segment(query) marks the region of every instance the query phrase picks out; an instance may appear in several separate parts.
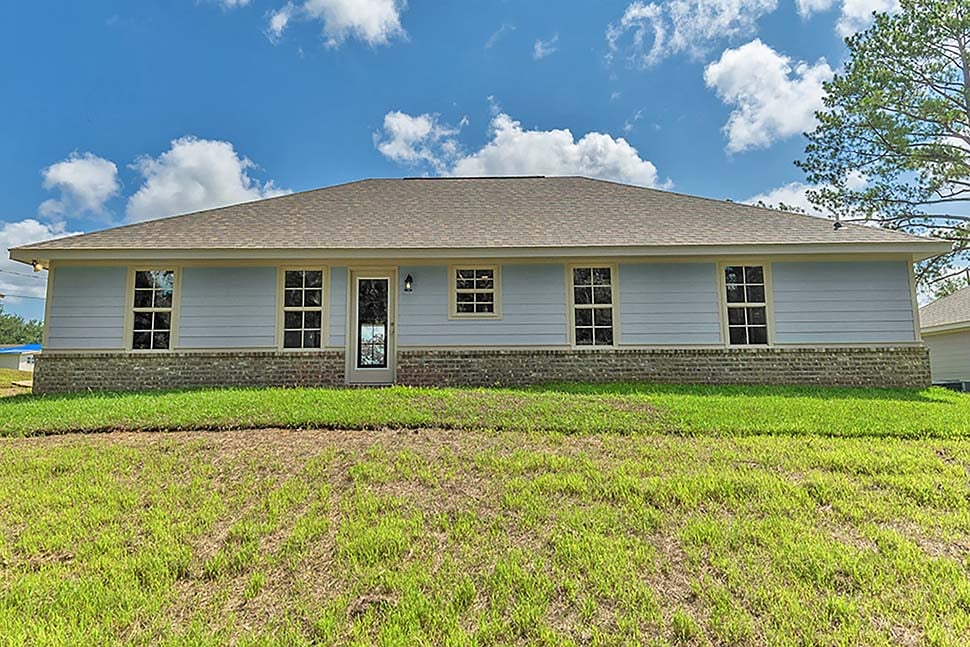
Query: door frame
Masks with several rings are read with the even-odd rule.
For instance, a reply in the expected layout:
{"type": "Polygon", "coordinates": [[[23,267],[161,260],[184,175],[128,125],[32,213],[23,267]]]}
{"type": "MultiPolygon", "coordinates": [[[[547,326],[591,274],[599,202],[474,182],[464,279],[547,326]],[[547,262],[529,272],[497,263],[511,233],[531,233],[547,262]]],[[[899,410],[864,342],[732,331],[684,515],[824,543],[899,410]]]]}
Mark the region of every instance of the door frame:
{"type": "Polygon", "coordinates": [[[397,359],[397,310],[398,268],[394,266],[356,266],[347,268],[347,311],[345,351],[345,383],[350,384],[372,384],[377,385],[396,383],[397,359]],[[358,339],[357,311],[358,283],[359,279],[388,279],[388,324],[386,353],[387,361],[387,368],[362,369],[356,367],[358,339]]]}

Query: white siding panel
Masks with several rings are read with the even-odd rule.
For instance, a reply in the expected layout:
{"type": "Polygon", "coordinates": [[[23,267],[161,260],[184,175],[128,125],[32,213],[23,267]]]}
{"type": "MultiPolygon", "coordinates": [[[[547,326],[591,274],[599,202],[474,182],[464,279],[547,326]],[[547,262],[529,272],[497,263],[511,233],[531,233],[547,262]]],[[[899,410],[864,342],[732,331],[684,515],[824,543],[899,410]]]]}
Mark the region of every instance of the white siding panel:
{"type": "Polygon", "coordinates": [[[47,350],[78,350],[119,349],[124,346],[124,326],[127,274],[127,268],[122,266],[61,266],[54,269],[47,327],[47,350]]]}
{"type": "Polygon", "coordinates": [[[925,335],[924,342],[929,349],[932,380],[934,383],[964,381],[970,381],[970,331],[960,331],[948,333],[925,335]]]}
{"type": "Polygon", "coordinates": [[[187,267],[182,271],[179,328],[179,348],[263,348],[276,346],[277,268],[267,267],[187,267]]]}
{"type": "Polygon", "coordinates": [[[776,342],[780,344],[813,344],[836,343],[913,342],[916,338],[913,316],[908,264],[903,261],[866,261],[862,262],[776,262],[772,264],[772,290],[776,342]]]}
{"type": "Polygon", "coordinates": [[[684,263],[658,264],[623,264],[619,268],[620,335],[622,344],[641,345],[705,345],[721,343],[721,334],[716,267],[713,263],[684,263]]]}
{"type": "Polygon", "coordinates": [[[502,319],[449,319],[449,300],[448,267],[442,266],[400,267],[400,277],[412,274],[415,289],[410,293],[398,292],[398,342],[400,346],[478,346],[563,345],[568,343],[567,336],[565,270],[562,264],[531,264],[527,265],[503,265],[501,271],[502,319]]]}
{"type": "Polygon", "coordinates": [[[331,271],[329,305],[329,346],[334,347],[344,347],[346,330],[347,283],[347,267],[332,267],[331,271]]]}

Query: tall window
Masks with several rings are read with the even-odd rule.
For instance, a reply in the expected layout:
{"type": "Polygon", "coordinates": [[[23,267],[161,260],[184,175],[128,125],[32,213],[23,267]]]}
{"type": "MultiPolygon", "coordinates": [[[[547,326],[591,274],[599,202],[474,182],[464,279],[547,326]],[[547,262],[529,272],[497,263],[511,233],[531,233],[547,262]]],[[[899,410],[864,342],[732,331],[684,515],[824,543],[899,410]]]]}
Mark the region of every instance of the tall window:
{"type": "Polygon", "coordinates": [[[283,319],[283,348],[322,348],[323,296],[323,270],[285,270],[284,276],[283,319]]]}
{"type": "Polygon", "coordinates": [[[728,266],[724,267],[729,339],[730,345],[768,345],[768,329],[765,272],[763,266],[728,266]]]}
{"type": "Polygon", "coordinates": [[[167,350],[171,346],[172,314],[174,295],[175,272],[171,270],[147,270],[135,272],[134,291],[132,307],[133,311],[132,350],[167,350]]]}
{"type": "Polygon", "coordinates": [[[574,337],[576,346],[612,346],[614,342],[613,272],[611,267],[578,267],[572,269],[573,311],[574,337]]]}
{"type": "Polygon", "coordinates": [[[497,267],[463,268],[452,268],[452,280],[453,296],[452,315],[458,317],[496,317],[499,313],[497,284],[498,280],[497,267]]]}

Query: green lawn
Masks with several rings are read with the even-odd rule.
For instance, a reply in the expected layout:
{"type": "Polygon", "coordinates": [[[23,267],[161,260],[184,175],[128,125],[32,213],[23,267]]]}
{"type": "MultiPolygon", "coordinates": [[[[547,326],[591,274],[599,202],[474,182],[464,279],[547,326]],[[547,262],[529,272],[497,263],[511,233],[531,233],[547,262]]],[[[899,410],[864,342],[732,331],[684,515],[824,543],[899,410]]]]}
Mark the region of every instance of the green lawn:
{"type": "Polygon", "coordinates": [[[707,434],[732,435],[778,433],[823,436],[963,437],[970,434],[970,397],[937,388],[922,390],[829,389],[813,388],[667,386],[618,384],[545,386],[531,389],[420,389],[403,387],[363,390],[333,389],[239,389],[173,392],[161,394],[93,394],[42,397],[26,395],[0,399],[0,429],[4,435],[26,435],[72,431],[225,429],[266,427],[367,429],[434,428],[527,431],[707,434]]]}
{"type": "Polygon", "coordinates": [[[191,393],[56,397],[17,396],[0,400],[0,421],[8,436],[86,430],[261,426],[319,427],[315,430],[271,428],[217,432],[68,434],[0,439],[0,642],[5,644],[370,645],[613,645],[617,644],[810,645],[963,645],[970,625],[970,397],[939,390],[889,391],[587,385],[523,390],[238,390],[191,393]]]}
{"type": "Polygon", "coordinates": [[[359,432],[267,430],[199,433],[71,435],[0,442],[0,634],[8,644],[386,644],[496,645],[513,644],[961,645],[970,633],[970,518],[968,479],[970,441],[762,436],[730,438],[421,430],[359,432]]]}
{"type": "Polygon", "coordinates": [[[4,389],[12,387],[12,382],[31,380],[34,374],[30,372],[11,369],[0,369],[0,389],[4,389]]]}

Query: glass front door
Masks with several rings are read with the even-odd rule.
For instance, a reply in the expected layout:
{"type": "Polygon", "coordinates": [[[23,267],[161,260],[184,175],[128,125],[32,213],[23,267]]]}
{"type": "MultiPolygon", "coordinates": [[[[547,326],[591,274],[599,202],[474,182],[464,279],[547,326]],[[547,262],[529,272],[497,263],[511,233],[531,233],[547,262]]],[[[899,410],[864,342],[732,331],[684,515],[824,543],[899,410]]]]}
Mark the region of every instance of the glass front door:
{"type": "Polygon", "coordinates": [[[396,273],[392,270],[374,271],[352,270],[350,283],[351,295],[351,307],[347,345],[347,383],[389,384],[394,382],[395,362],[394,337],[395,281],[396,273]]]}
{"type": "Polygon", "coordinates": [[[358,369],[387,368],[389,296],[389,282],[387,278],[360,278],[357,283],[357,355],[356,360],[358,369]]]}

